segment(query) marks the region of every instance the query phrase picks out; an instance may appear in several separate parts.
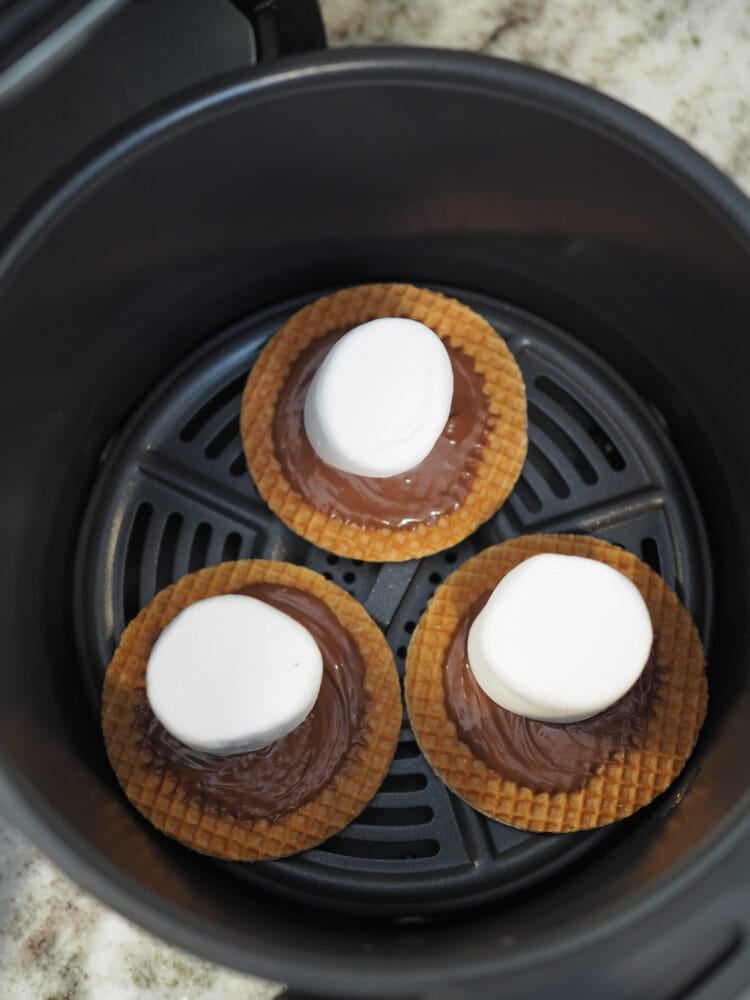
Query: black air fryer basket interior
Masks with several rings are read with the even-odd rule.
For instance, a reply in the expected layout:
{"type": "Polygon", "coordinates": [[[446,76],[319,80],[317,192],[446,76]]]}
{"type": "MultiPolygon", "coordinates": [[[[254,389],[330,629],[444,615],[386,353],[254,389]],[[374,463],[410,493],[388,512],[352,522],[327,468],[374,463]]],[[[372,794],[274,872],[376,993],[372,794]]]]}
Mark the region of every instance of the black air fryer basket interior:
{"type": "MultiPolygon", "coordinates": [[[[746,704],[750,487],[745,439],[750,413],[743,385],[749,362],[748,208],[737,192],[679,143],[635,115],[557,79],[489,60],[409,50],[316,56],[250,82],[240,79],[144,126],[70,182],[0,260],[0,322],[14,330],[6,401],[19,432],[9,444],[17,476],[3,487],[6,664],[1,673],[0,726],[7,795],[27,829],[84,884],[156,931],[227,964],[340,993],[424,988],[447,997],[450,980],[512,975],[519,991],[538,977],[583,975],[604,991],[635,945],[648,958],[658,924],[663,955],[673,958],[693,940],[670,984],[687,988],[711,965],[737,961],[745,913],[725,902],[709,929],[673,915],[707,886],[700,873],[713,863],[717,874],[707,900],[722,899],[719,855],[743,828],[748,776],[736,761],[749,718],[746,704]],[[186,572],[227,559],[258,556],[302,562],[354,593],[384,629],[402,671],[410,635],[436,585],[458,564],[488,544],[531,531],[583,531],[620,544],[656,568],[682,597],[700,626],[710,657],[711,712],[696,754],[672,789],[634,818],[601,831],[556,837],[526,834],[483,819],[448,792],[422,760],[405,717],[394,765],[374,801],[349,829],[300,857],[267,864],[220,864],[197,856],[160,836],[126,804],[106,763],[97,718],[102,673],[124,625],[156,591],[186,572]],[[395,278],[441,288],[478,310],[506,337],[526,377],[531,446],[521,479],[502,512],[456,549],[414,563],[375,565],[340,559],[301,541],[269,514],[246,472],[237,426],[241,388],[260,347],[296,307],[336,286],[395,278]]],[[[650,989],[651,965],[643,958],[631,982],[650,989]]]]}
{"type": "MultiPolygon", "coordinates": [[[[636,552],[677,589],[707,636],[710,628],[712,587],[709,551],[698,508],[658,412],[636,397],[600,359],[542,320],[464,290],[445,289],[480,311],[506,337],[522,368],[529,394],[530,450],[523,476],[500,513],[459,547],[416,562],[375,564],[343,559],[307,544],[284,527],[260,499],[248,474],[239,434],[240,398],[248,372],[262,344],[305,299],[282,304],[237,323],[190,357],[154,389],[127,427],[107,445],[79,544],[75,597],[78,644],[89,684],[92,709],[98,715],[103,674],[125,625],[156,592],[188,572],[229,559],[257,557],[295,561],[323,573],[361,601],[388,636],[401,676],[410,635],[437,585],[467,557],[500,540],[535,531],[587,531],[636,552]]],[[[526,889],[599,847],[617,828],[576,835],[531,835],[484,818],[447,791],[421,756],[405,715],[396,758],[379,794],[355,823],[320,848],[281,862],[230,866],[235,876],[318,906],[405,918],[447,912],[526,889]]],[[[680,798],[693,773],[690,768],[671,789],[669,802],[680,798]]]]}

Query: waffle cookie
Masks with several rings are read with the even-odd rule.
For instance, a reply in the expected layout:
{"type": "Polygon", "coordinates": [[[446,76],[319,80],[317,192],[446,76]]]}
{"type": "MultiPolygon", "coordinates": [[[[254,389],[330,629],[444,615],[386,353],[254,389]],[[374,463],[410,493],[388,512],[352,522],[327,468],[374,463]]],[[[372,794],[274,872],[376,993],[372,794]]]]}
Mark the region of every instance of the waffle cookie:
{"type": "Polygon", "coordinates": [[[405,691],[408,711],[415,737],[427,760],[446,785],[481,813],[512,826],[536,832],[559,833],[595,828],[627,817],[662,793],[680,773],[693,749],[706,713],[708,696],[704,654],[697,628],[672,589],[653,571],[632,554],[599,539],[577,535],[528,535],[491,547],[472,558],[451,575],[436,592],[414,633],[407,655],[405,691]],[[445,709],[443,663],[451,638],[472,604],[523,560],[543,552],[577,555],[602,560],[629,578],[639,588],[651,615],[655,636],[654,654],[661,682],[638,749],[628,749],[597,769],[578,791],[541,793],[509,780],[477,758],[459,736],[445,709]]]}
{"type": "MultiPolygon", "coordinates": [[[[458,544],[497,511],[516,484],[527,450],[526,394],[519,368],[502,338],[481,316],[455,300],[433,291],[402,284],[378,284],[345,289],[311,303],[291,317],[268,343],[252,369],[242,398],[241,433],[247,463],[259,492],[274,513],[296,533],[323,548],[346,557],[372,561],[402,561],[424,556],[458,544]],[[469,476],[470,482],[461,499],[432,523],[409,523],[404,526],[367,526],[318,508],[290,483],[274,446],[274,430],[279,396],[295,363],[314,342],[336,331],[345,332],[364,322],[381,317],[403,317],[421,321],[438,334],[448,349],[458,351],[467,357],[482,380],[482,404],[487,413],[483,442],[469,476]]],[[[458,469],[450,478],[455,482],[461,480],[458,469]]]]}
{"type": "Polygon", "coordinates": [[[399,683],[393,658],[381,631],[357,601],[310,569],[275,561],[249,560],[225,563],[190,574],[158,593],[127,627],[106,673],[103,694],[102,722],[107,754],[128,800],[159,830],[198,852],[224,859],[247,861],[278,858],[309,849],[347,826],[374,797],[393,759],[402,717],[399,683]],[[152,754],[140,745],[135,720],[144,698],[146,664],[152,647],[162,630],[188,605],[208,597],[230,593],[255,583],[277,584],[306,591],[324,602],[355,641],[365,666],[364,687],[369,700],[357,744],[334,776],[315,797],[278,819],[238,820],[203,807],[168,770],[151,767],[152,754]]]}

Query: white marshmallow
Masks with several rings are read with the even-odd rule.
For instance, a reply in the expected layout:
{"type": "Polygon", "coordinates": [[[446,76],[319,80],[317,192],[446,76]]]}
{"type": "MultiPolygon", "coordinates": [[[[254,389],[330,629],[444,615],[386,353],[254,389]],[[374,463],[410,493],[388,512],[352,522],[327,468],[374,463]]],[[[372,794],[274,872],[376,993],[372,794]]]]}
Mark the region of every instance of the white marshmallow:
{"type": "Polygon", "coordinates": [[[311,633],[292,617],[256,598],[232,594],[212,597],[194,603],[178,614],[155,641],[148,661],[146,676],[147,697],[154,713],[165,728],[185,744],[197,750],[223,755],[263,748],[295,729],[311,711],[318,697],[323,669],[321,652],[311,633]]]}
{"type": "Polygon", "coordinates": [[[633,686],[645,666],[653,643],[653,627],[647,606],[636,586],[616,569],[594,559],[555,554],[540,554],[523,561],[502,579],[469,630],[467,649],[471,672],[488,697],[503,708],[528,718],[550,722],[571,722],[589,718],[613,704],[633,686]]]}
{"type": "Polygon", "coordinates": [[[403,318],[381,318],[360,325],[342,337],[330,350],[312,380],[305,399],[304,416],[305,430],[313,448],[323,461],[339,470],[367,477],[380,478],[403,473],[417,466],[432,450],[449,417],[453,394],[453,374],[449,356],[440,338],[423,323],[403,318]]]}

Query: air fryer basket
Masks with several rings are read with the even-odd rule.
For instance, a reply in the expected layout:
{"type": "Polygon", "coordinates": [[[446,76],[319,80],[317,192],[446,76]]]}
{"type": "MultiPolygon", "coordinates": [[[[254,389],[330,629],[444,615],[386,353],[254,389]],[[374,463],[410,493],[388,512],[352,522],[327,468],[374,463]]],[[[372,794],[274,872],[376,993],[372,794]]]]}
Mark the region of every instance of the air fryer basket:
{"type": "MultiPolygon", "coordinates": [[[[116,441],[107,446],[81,537],[74,595],[80,660],[88,676],[93,712],[99,714],[103,673],[125,626],[155,593],[184,574],[226,559],[257,557],[296,561],[325,574],[358,598],[386,632],[401,675],[411,633],[434,589],[463,559],[500,540],[533,531],[588,531],[635,551],[677,589],[708,638],[712,589],[708,547],[694,497],[660,420],[607,366],[566,336],[535,317],[471,293],[447,289],[478,310],[506,337],[522,368],[529,397],[530,453],[520,482],[500,513],[455,550],[404,564],[365,564],[325,553],[291,533],[268,510],[249,477],[239,435],[240,398],[248,370],[265,340],[304,300],[275,307],[216,336],[158,385],[116,441]]],[[[379,794],[358,820],[319,848],[284,861],[229,866],[234,876],[318,906],[405,918],[450,912],[528,888],[596,847],[617,828],[576,835],[532,835],[486,819],[448,792],[421,756],[405,715],[396,758],[379,794]]],[[[670,790],[667,801],[677,801],[692,777],[690,767],[670,790]]]]}
{"type": "Polygon", "coordinates": [[[749,718],[746,700],[750,486],[745,435],[750,416],[743,383],[749,364],[748,207],[737,191],[678,142],[624,108],[544,74],[473,57],[406,50],[329,54],[292,62],[251,82],[240,78],[145,123],[82,170],[23,228],[0,262],[0,319],[11,347],[5,388],[7,446],[16,475],[2,487],[5,663],[0,668],[0,746],[5,795],[21,823],[82,883],[157,932],[219,961],[343,996],[423,990],[436,999],[472,980],[466,995],[495,995],[497,978],[519,997],[546,982],[585,984],[592,995],[670,995],[718,976],[740,976],[746,914],[733,863],[747,847],[747,774],[736,764],[749,718]],[[554,838],[528,835],[484,820],[448,793],[420,758],[405,718],[396,759],[380,793],[358,821],[327,844],[298,858],[260,865],[221,865],[172,844],[131,811],[107,766],[96,720],[102,672],[125,622],[160,588],[187,571],[228,558],[262,555],[304,562],[353,591],[385,629],[400,667],[415,623],[436,585],[461,560],[499,539],[537,530],[590,531],[637,552],[677,589],[699,623],[710,657],[711,713],[695,755],[678,782],[647,811],[603,831],[554,838]],[[444,289],[481,311],[509,341],[528,383],[531,448],[520,482],[502,512],[458,548],[415,563],[382,566],[349,562],[308,546],[269,515],[246,473],[236,426],[240,391],[257,351],[293,308],[341,284],[393,278],[444,289]],[[667,989],[659,963],[673,965],[667,989]]]}

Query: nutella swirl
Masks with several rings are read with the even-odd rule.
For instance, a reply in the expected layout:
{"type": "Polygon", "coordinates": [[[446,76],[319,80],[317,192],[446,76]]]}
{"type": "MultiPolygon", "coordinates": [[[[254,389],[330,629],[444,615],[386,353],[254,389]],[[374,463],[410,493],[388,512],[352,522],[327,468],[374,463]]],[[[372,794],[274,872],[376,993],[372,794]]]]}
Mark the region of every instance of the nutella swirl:
{"type": "Polygon", "coordinates": [[[176,779],[190,798],[198,802],[204,811],[246,820],[266,818],[273,822],[314,798],[334,777],[357,745],[363,745],[362,724],[370,702],[364,687],[365,667],[356,642],[323,601],[306,591],[276,584],[260,583],[241,588],[236,593],[257,598],[294,618],[310,631],[322,652],[323,674],[319,696],[310,714],[295,730],[263,749],[226,756],[214,755],[188,748],[162,726],[150,708],[144,688],[139,693],[142,699],[134,725],[140,735],[138,745],[152,752],[151,767],[176,779]]]}
{"type": "Polygon", "coordinates": [[[297,493],[313,507],[328,516],[369,529],[383,528],[412,529],[421,524],[434,525],[440,516],[457,510],[465,500],[481,460],[483,446],[487,439],[489,415],[483,376],[476,372],[472,357],[444,342],[453,370],[454,390],[450,416],[436,444],[423,462],[403,474],[382,478],[363,477],[337,470],[318,457],[305,433],[303,414],[306,393],[315,372],[330,349],[347,331],[339,330],[317,339],[307,346],[294,361],[277,400],[273,429],[274,450],[286,479],[297,493]]]}
{"type": "Polygon", "coordinates": [[[456,727],[458,736],[480,760],[500,775],[538,793],[572,792],[578,790],[604,765],[626,750],[638,747],[641,743],[658,694],[659,680],[653,649],[644,670],[632,688],[608,709],[588,719],[572,723],[549,723],[528,719],[500,707],[486,695],[475,679],[468,662],[467,641],[471,625],[490,597],[491,591],[487,591],[473,603],[459,624],[448,646],[443,666],[443,681],[447,714],[456,727]]]}

